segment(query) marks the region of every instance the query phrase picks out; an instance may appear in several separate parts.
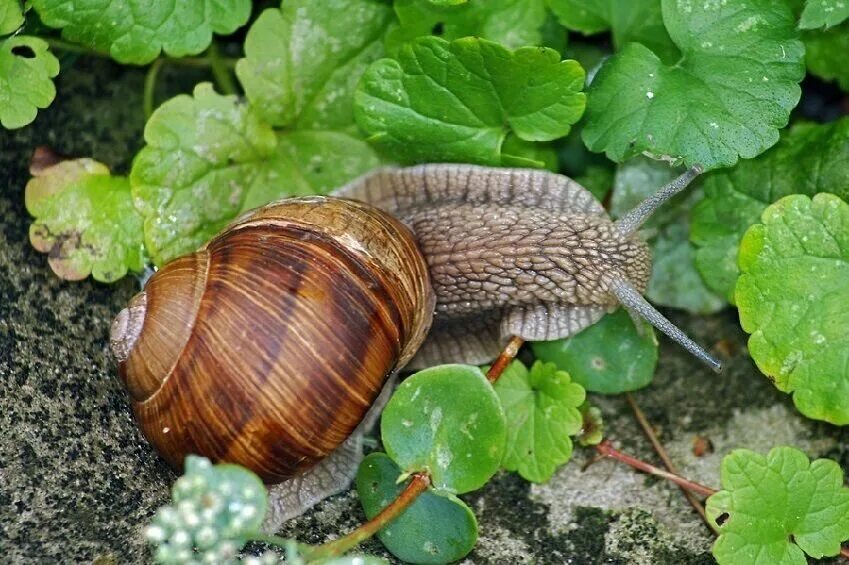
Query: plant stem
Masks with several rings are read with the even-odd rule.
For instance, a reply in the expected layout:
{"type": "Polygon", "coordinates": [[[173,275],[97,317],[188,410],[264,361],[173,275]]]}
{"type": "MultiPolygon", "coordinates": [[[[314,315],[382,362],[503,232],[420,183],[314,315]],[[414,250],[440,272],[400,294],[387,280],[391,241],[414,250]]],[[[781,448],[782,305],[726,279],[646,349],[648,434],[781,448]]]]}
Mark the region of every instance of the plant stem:
{"type": "Polygon", "coordinates": [[[645,462],[629,455],[617,451],[612,445],[609,440],[605,440],[595,447],[601,455],[615,459],[632,467],[640,471],[666,479],[690,491],[703,496],[709,496],[716,493],[716,490],[689,480],[678,475],[667,471],[645,462]]]}
{"type": "MultiPolygon", "coordinates": [[[[663,446],[660,442],[644,413],[630,393],[627,393],[626,399],[634,413],[636,419],[639,424],[666,468],[669,472],[677,474],[677,471],[663,446]]],[[[708,526],[713,531],[710,523],[707,519],[704,508],[699,500],[688,490],[679,486],[690,504],[708,526]]]]}
{"type": "Polygon", "coordinates": [[[207,51],[207,56],[211,64],[211,72],[218,87],[222,94],[237,94],[238,90],[231,74],[231,69],[224,64],[224,60],[221,56],[217,43],[214,40],[210,45],[207,51]]]}
{"type": "Polygon", "coordinates": [[[143,107],[146,119],[149,120],[155,108],[155,87],[157,78],[162,66],[162,59],[156,59],[149,67],[145,77],[143,96],[143,107]]]}
{"type": "Polygon", "coordinates": [[[513,359],[515,358],[524,342],[523,338],[516,336],[512,336],[503,350],[487,372],[486,377],[491,383],[495,383],[513,359]]]}
{"type": "Polygon", "coordinates": [[[341,555],[377,533],[397,517],[422,493],[430,486],[430,476],[425,473],[416,473],[412,475],[412,479],[398,497],[373,518],[350,533],[343,537],[320,546],[309,552],[306,556],[310,560],[324,559],[341,555]]]}
{"type": "MultiPolygon", "coordinates": [[[[52,49],[62,51],[104,58],[111,58],[111,54],[55,38],[41,37],[52,49]]],[[[208,57],[184,57],[180,58],[166,57],[159,57],[156,61],[165,61],[163,62],[170,65],[201,68],[207,68],[213,65],[212,60],[208,57]]],[[[221,57],[219,60],[221,65],[226,68],[234,68],[238,59],[221,57]]]]}
{"type": "Polygon", "coordinates": [[[841,551],[840,551],[839,555],[845,559],[849,559],[849,548],[845,547],[841,547],[841,551]]]}

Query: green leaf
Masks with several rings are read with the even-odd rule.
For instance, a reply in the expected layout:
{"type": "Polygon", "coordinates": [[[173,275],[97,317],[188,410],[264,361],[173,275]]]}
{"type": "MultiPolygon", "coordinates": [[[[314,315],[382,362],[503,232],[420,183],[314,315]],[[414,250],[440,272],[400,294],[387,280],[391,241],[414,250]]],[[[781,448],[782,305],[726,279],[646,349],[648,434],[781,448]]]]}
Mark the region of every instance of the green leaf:
{"type": "Polygon", "coordinates": [[[548,0],[549,6],[562,24],[569,29],[589,35],[610,31],[617,50],[629,42],[641,43],[657,55],[666,63],[671,64],[680,59],[680,53],[664,27],[660,0],[643,0],[631,2],[622,2],[618,0],[548,0]]]}
{"type": "Polygon", "coordinates": [[[504,453],[506,437],[505,416],[497,395],[479,368],[465,365],[442,365],[418,372],[403,382],[395,392],[384,410],[381,421],[381,437],[388,454],[406,473],[425,472],[430,474],[434,488],[460,494],[480,488],[499,468],[504,453]]]}
{"type": "MultiPolygon", "coordinates": [[[[457,561],[469,553],[476,543],[478,534],[477,521],[471,509],[454,495],[428,489],[417,497],[415,501],[398,517],[378,533],[378,537],[387,549],[400,560],[407,562],[441,564],[457,561]]],[[[367,518],[371,519],[396,498],[404,489],[408,480],[399,482],[400,469],[386,453],[377,452],[367,456],[360,465],[356,479],[357,492],[367,518]]]]}
{"type": "Polygon", "coordinates": [[[372,148],[365,142],[340,132],[299,130],[282,132],[278,135],[258,117],[252,107],[238,101],[236,96],[218,96],[206,82],[197,86],[193,97],[183,95],[173,98],[158,108],[145,127],[145,139],[148,145],[140,151],[134,162],[130,177],[137,206],[145,218],[145,242],[156,263],[161,264],[199,247],[244,211],[285,196],[327,192],[381,164],[372,148]]]}
{"type": "Polygon", "coordinates": [[[849,539],[849,488],[843,487],[843,473],[836,462],[824,458],[811,462],[804,453],[795,448],[783,446],[772,449],[766,457],[745,449],[734,450],[723,459],[721,470],[722,490],[711,496],[706,503],[707,516],[720,534],[711,551],[720,565],[744,563],[754,565],[806,565],[806,554],[815,558],[838,555],[841,541],[849,539]]]}
{"type": "Polygon", "coordinates": [[[14,36],[0,42],[0,124],[7,129],[21,128],[35,120],[38,108],[46,108],[54,100],[56,91],[51,79],[59,73],[59,61],[48,51],[48,44],[40,38],[26,36],[14,36]]]}
{"type": "Polygon", "coordinates": [[[849,17],[849,4],[844,0],[807,0],[799,23],[800,29],[811,29],[824,27],[826,28],[838,25],[849,17]]]}
{"type": "Polygon", "coordinates": [[[707,169],[734,165],[739,158],[754,158],[778,141],[778,130],[786,125],[791,111],[801,97],[798,82],[804,77],[804,47],[797,37],[793,15],[784,3],[767,0],[754,0],[747,2],[697,2],[662,0],[663,19],[673,41],[682,53],[682,59],[673,66],[667,66],[645,46],[632,43],[625,46],[602,66],[589,88],[586,125],[582,137],[590,150],[603,151],[612,159],[620,162],[640,152],[682,160],[688,165],[700,163],[707,169]]]}
{"type": "Polygon", "coordinates": [[[124,177],[113,177],[106,166],[91,159],[85,158],[60,162],[34,173],[34,177],[27,183],[25,194],[27,210],[35,219],[29,230],[30,240],[34,248],[41,252],[49,254],[48,263],[58,276],[67,280],[82,280],[90,274],[100,282],[112,282],[124,276],[128,270],[141,271],[144,265],[142,219],[134,207],[128,180],[124,177]]]}
{"type": "Polygon", "coordinates": [[[252,105],[265,120],[276,126],[290,125],[302,129],[353,129],[352,98],[354,89],[366,66],[383,55],[382,37],[392,17],[391,7],[377,0],[286,0],[279,9],[266,9],[251,27],[245,41],[246,57],[237,63],[236,72],[252,105]]]}
{"type": "Polygon", "coordinates": [[[0,35],[6,35],[15,31],[23,25],[24,21],[24,16],[21,4],[19,0],[0,0],[0,35]]]}
{"type": "Polygon", "coordinates": [[[62,28],[62,38],[111,55],[114,59],[122,63],[146,64],[158,57],[162,49],[171,57],[181,57],[200,53],[210,45],[213,33],[227,35],[247,22],[251,8],[251,0],[189,0],[153,2],[142,0],[103,0],[96,2],[89,0],[32,0],[32,4],[45,24],[55,28],[62,28]]]}
{"type": "Polygon", "coordinates": [[[514,135],[509,135],[502,145],[502,163],[506,166],[536,168],[545,168],[554,172],[558,172],[559,168],[557,152],[550,143],[541,143],[525,141],[514,135]]]}
{"type": "Polygon", "coordinates": [[[849,50],[849,21],[838,26],[824,31],[809,31],[804,33],[803,37],[806,47],[806,64],[809,72],[827,81],[837,81],[843,91],[849,91],[849,67],[846,63],[846,54],[849,50]]]}
{"type": "Polygon", "coordinates": [[[574,382],[584,387],[587,391],[614,394],[638,389],[648,385],[652,380],[658,356],[656,339],[652,327],[641,320],[642,330],[638,331],[625,309],[619,309],[615,313],[607,315],[595,324],[585,329],[576,335],[564,340],[530,343],[534,353],[541,361],[554,363],[559,369],[568,372],[574,382]]]}
{"type": "Polygon", "coordinates": [[[448,41],[464,37],[472,36],[495,42],[511,49],[533,45],[541,45],[543,40],[541,29],[546,22],[546,11],[545,0],[477,0],[459,5],[438,4],[422,0],[395,0],[394,7],[400,24],[393,27],[386,38],[386,48],[389,55],[395,57],[403,45],[419,37],[436,35],[448,41]]]}
{"type": "Polygon", "coordinates": [[[505,137],[511,132],[524,141],[549,141],[565,135],[582,114],[584,105],[584,71],[575,61],[561,61],[558,53],[548,48],[520,48],[512,53],[496,43],[467,37],[449,43],[433,36],[416,40],[402,48],[398,59],[382,59],[372,64],[364,75],[355,95],[355,114],[358,124],[371,136],[370,140],[394,158],[406,162],[452,161],[499,165],[502,161],[501,150],[505,137]]]}
{"type": "Polygon", "coordinates": [[[761,223],[749,228],[741,243],[739,261],[741,272],[735,292],[742,327],[750,336],[748,344],[749,351],[761,371],[771,378],[779,390],[792,393],[797,408],[806,416],[842,425],[849,424],[849,366],[846,361],[849,344],[846,329],[849,324],[849,204],[832,194],[822,193],[814,196],[792,195],[779,200],[764,211],[761,223]]]}
{"type": "Polygon", "coordinates": [[[569,374],[560,370],[552,363],[535,362],[530,371],[519,361],[513,361],[496,382],[495,389],[499,396],[506,416],[508,433],[506,450],[502,464],[505,469],[518,472],[525,480],[540,483],[549,481],[557,468],[570,460],[572,453],[572,443],[569,436],[578,434],[582,427],[582,417],[579,408],[585,400],[585,391],[581,386],[571,382],[569,374]]]}
{"type": "MultiPolygon", "coordinates": [[[[696,268],[695,259],[695,250],[689,241],[689,222],[690,210],[695,202],[702,198],[702,190],[698,188],[684,192],[665,205],[646,223],[648,238],[654,259],[651,276],[646,295],[654,304],[684,309],[694,313],[712,313],[722,308],[727,302],[706,287],[696,268]]],[[[677,176],[677,172],[666,163],[639,157],[618,166],[611,203],[611,216],[620,217],[652,195],[662,186],[677,176]]]]}
{"type": "Polygon", "coordinates": [[[157,109],[146,124],[144,135],[147,144],[135,158],[130,177],[137,205],[145,218],[145,243],[157,264],[162,264],[203,244],[229,221],[241,212],[243,203],[259,178],[262,165],[275,151],[277,140],[271,127],[261,121],[254,111],[233,96],[222,96],[215,93],[208,82],[197,85],[193,96],[181,95],[171,99],[157,109]]]}
{"type": "Polygon", "coordinates": [[[258,476],[243,467],[231,464],[212,465],[206,458],[189,455],[185,461],[185,473],[175,483],[172,489],[172,504],[160,508],[145,531],[145,537],[156,546],[154,561],[160,563],[186,563],[193,559],[205,562],[226,563],[235,562],[236,554],[246,542],[254,537],[259,531],[267,510],[267,491],[258,476]]]}
{"type": "Polygon", "coordinates": [[[781,141],[771,150],[754,160],[741,163],[730,171],[713,173],[706,178],[703,186],[705,198],[693,209],[691,239],[696,246],[696,265],[708,287],[732,301],[738,274],[737,259],[739,242],[747,228],[758,221],[766,206],[785,196],[797,193],[811,195],[824,191],[836,193],[844,199],[849,199],[849,117],[823,125],[798,124],[783,133],[781,141]]]}

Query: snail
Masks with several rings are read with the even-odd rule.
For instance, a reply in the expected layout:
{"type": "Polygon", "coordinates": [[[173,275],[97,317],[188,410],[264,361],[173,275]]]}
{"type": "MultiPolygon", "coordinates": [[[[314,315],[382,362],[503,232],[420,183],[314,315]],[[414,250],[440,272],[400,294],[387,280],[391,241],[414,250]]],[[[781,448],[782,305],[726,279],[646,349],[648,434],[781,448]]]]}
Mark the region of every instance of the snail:
{"type": "Polygon", "coordinates": [[[450,362],[481,364],[493,360],[512,335],[528,340],[551,340],[574,335],[620,305],[646,319],[717,371],[720,364],[642,298],[650,273],[650,252],[636,231],[658,206],[688,185],[702,170],[696,165],[614,223],[594,196],[570,178],[546,171],[432,163],[408,168],[381,168],[354,181],[329,195],[284,199],[243,215],[198,251],[175,260],[156,272],[113,322],[110,343],[142,431],[165,459],[177,468],[190,452],[247,466],[269,483],[278,482],[290,516],[346,485],[359,460],[358,433],[379,411],[387,378],[405,366],[415,368],[450,362]]]}

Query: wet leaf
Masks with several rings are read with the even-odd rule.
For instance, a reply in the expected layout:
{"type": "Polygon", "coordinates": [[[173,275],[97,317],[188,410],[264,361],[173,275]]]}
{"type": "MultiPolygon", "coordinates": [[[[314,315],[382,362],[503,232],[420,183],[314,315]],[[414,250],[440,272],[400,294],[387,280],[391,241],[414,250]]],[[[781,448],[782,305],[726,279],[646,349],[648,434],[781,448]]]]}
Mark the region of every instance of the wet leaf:
{"type": "Polygon", "coordinates": [[[849,424],[849,366],[845,360],[849,347],[849,284],[849,204],[832,194],[822,193],[814,196],[792,195],[779,200],[764,211],[761,222],[748,229],[741,243],[739,261],[741,272],[735,292],[742,328],[751,334],[748,344],[749,352],[761,371],[772,379],[778,389],[792,394],[797,408],[806,416],[840,425],[849,424]]]}
{"type": "Polygon", "coordinates": [[[807,0],[799,23],[800,29],[811,29],[824,27],[826,28],[838,25],[849,17],[849,4],[844,0],[807,0]]]}
{"type": "Polygon", "coordinates": [[[506,437],[505,417],[498,396],[479,368],[465,365],[442,365],[418,372],[404,381],[397,389],[384,410],[381,421],[381,437],[387,452],[405,473],[423,471],[430,474],[434,488],[460,494],[480,488],[499,468],[504,453],[506,437]]]}
{"type": "Polygon", "coordinates": [[[698,2],[662,0],[663,20],[672,40],[682,53],[682,59],[670,68],[649,48],[637,43],[627,44],[604,64],[589,87],[586,125],[582,137],[590,149],[604,152],[618,163],[640,152],[681,160],[688,165],[700,163],[707,169],[734,165],[741,158],[753,158],[778,142],[778,130],[787,124],[790,112],[800,98],[799,82],[804,76],[804,47],[798,39],[793,15],[785,3],[760,0],[745,2],[698,2]]]}

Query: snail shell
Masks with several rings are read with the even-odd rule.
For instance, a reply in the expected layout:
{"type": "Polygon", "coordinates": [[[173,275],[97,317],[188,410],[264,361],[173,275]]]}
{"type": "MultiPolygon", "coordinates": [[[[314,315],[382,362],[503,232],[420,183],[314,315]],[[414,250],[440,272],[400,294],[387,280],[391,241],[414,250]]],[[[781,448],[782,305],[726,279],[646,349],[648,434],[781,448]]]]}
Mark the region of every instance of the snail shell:
{"type": "Polygon", "coordinates": [[[114,320],[110,341],[142,432],[166,460],[179,469],[188,453],[248,466],[269,483],[292,477],[328,455],[349,436],[363,418],[391,372],[405,365],[418,350],[430,326],[435,301],[425,262],[409,229],[386,213],[355,201],[324,197],[302,197],[271,204],[241,218],[195,253],[174,260],[152,276],[146,286],[114,320]]]}

